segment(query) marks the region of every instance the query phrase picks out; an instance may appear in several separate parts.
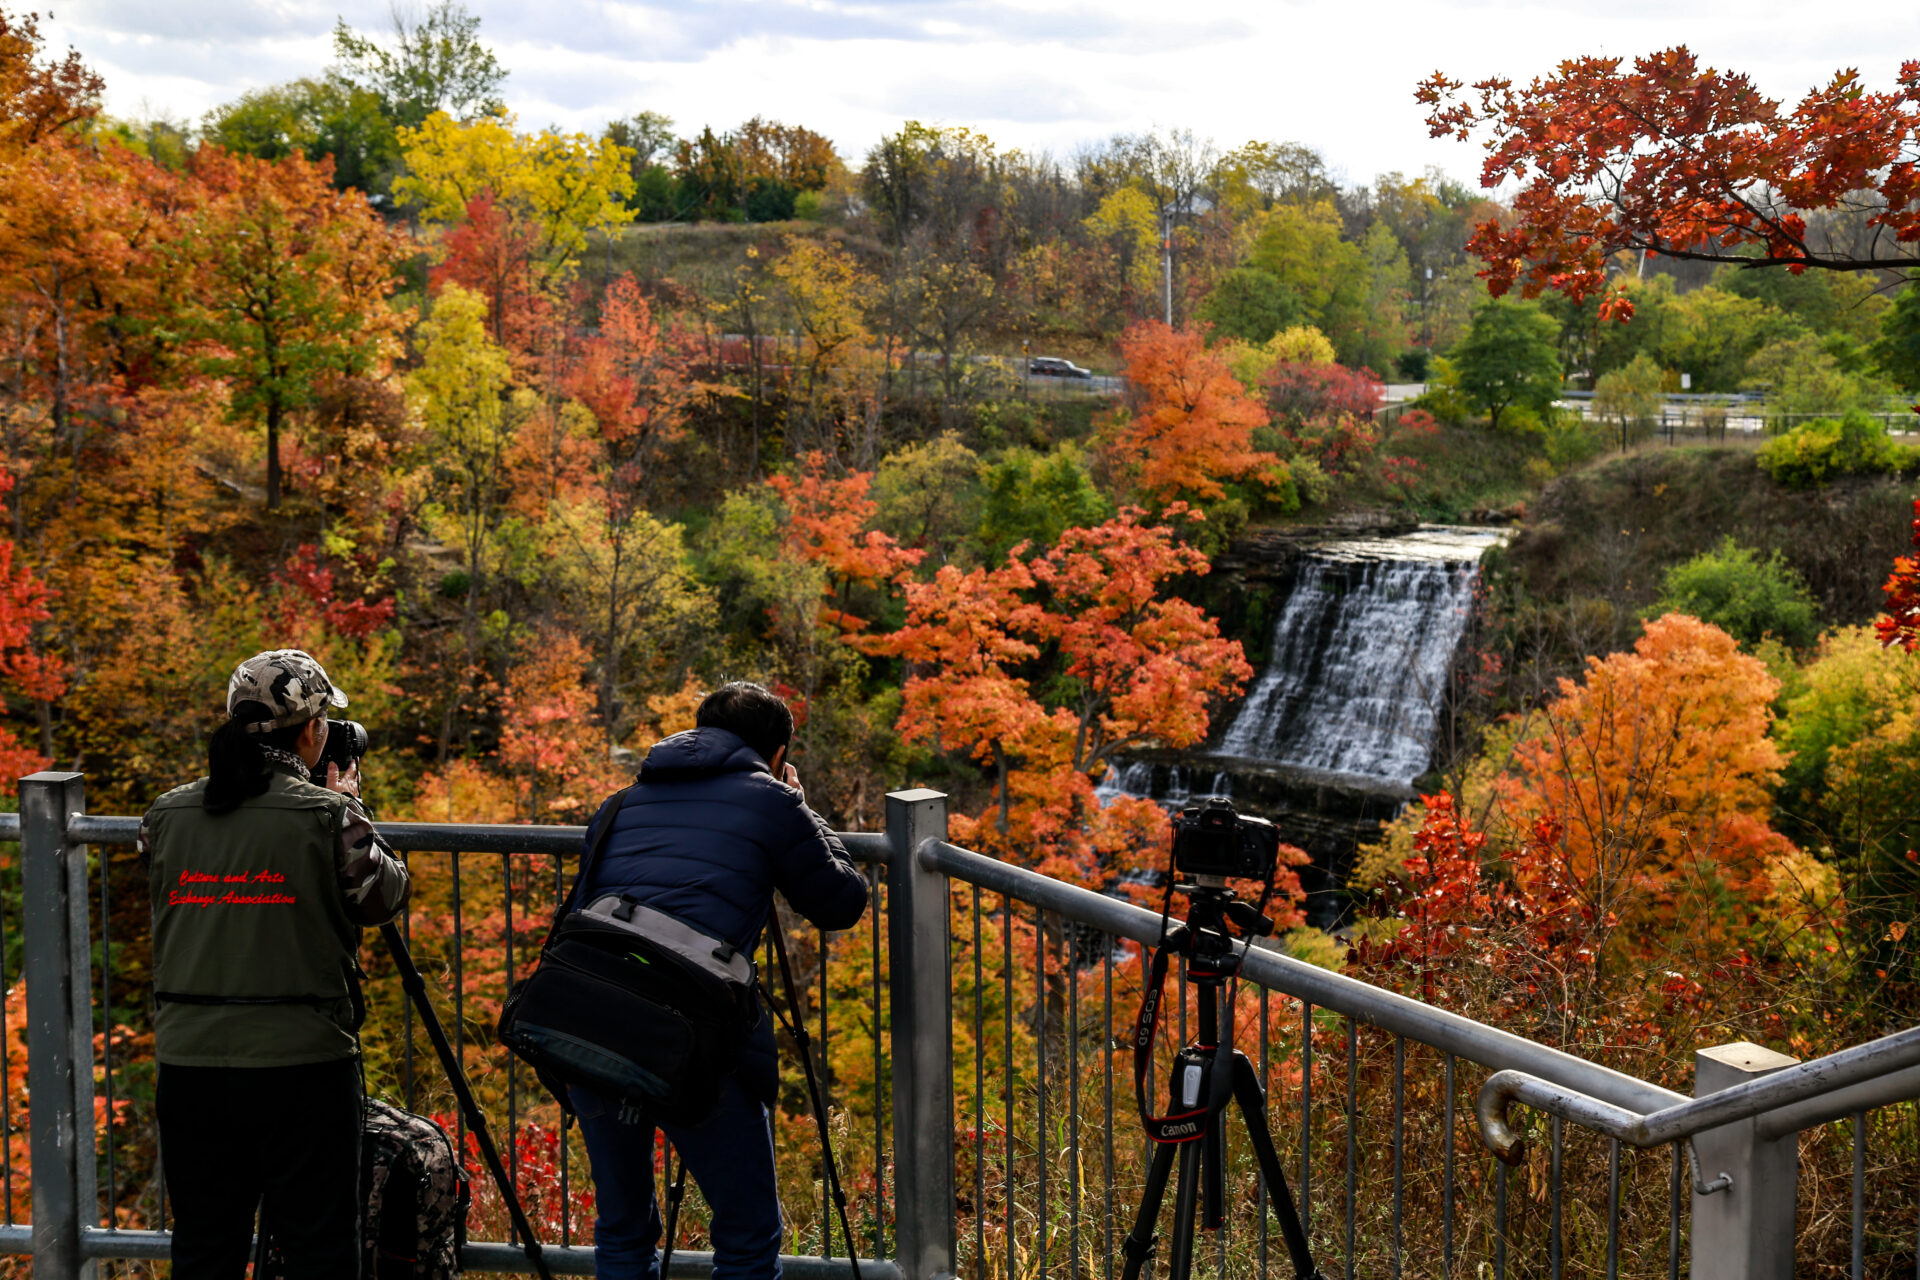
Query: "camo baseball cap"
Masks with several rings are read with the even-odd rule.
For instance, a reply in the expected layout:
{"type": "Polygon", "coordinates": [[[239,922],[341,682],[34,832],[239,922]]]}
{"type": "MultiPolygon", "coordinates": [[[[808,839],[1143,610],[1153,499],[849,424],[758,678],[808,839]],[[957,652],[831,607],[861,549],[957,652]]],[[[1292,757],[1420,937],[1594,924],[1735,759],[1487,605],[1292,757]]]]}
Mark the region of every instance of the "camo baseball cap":
{"type": "Polygon", "coordinates": [[[248,732],[263,733],[304,723],[324,713],[328,707],[345,708],[348,704],[348,695],[332,684],[321,665],[309,654],[296,648],[261,652],[239,664],[229,681],[227,703],[230,716],[242,702],[253,701],[267,706],[274,713],[271,719],[248,722],[248,732]]]}

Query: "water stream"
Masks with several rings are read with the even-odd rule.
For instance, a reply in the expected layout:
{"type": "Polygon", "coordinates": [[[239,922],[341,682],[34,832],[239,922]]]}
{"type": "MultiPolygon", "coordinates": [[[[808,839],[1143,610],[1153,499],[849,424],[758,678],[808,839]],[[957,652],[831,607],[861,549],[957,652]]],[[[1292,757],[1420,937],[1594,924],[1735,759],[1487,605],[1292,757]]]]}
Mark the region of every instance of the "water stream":
{"type": "Polygon", "coordinates": [[[1230,794],[1234,765],[1292,770],[1402,792],[1429,767],[1451,662],[1469,618],[1481,554],[1506,536],[1502,530],[1429,526],[1404,536],[1345,540],[1322,544],[1303,555],[1272,631],[1268,659],[1218,743],[1213,768],[1202,755],[1157,776],[1146,762],[1123,762],[1102,781],[1102,796],[1150,795],[1172,806],[1196,794],[1230,794]],[[1194,782],[1210,773],[1207,788],[1195,793],[1194,782]]]}

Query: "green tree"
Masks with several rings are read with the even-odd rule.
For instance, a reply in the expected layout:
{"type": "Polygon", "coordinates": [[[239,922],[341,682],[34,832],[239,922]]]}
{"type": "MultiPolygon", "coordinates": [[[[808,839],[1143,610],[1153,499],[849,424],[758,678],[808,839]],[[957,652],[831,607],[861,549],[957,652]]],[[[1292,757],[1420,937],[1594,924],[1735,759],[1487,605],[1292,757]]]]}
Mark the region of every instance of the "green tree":
{"type": "Polygon", "coordinates": [[[1795,416],[1843,414],[1850,410],[1879,408],[1891,388],[1868,372],[1849,368],[1831,349],[1832,342],[1808,331],[1766,344],[1748,361],[1746,386],[1766,391],[1767,410],[1790,423],[1795,416]]]}
{"type": "Polygon", "coordinates": [[[1027,542],[1039,547],[1053,546],[1066,528],[1094,528],[1113,514],[1113,505],[1094,483],[1080,447],[1066,441],[1045,455],[1026,448],[1012,448],[982,467],[980,517],[975,535],[985,563],[997,563],[1016,543],[1027,542]]]}
{"type": "Polygon", "coordinates": [[[951,562],[969,530],[979,502],[978,488],[981,463],[977,454],[962,442],[957,432],[948,431],[933,439],[899,449],[881,460],[873,484],[877,526],[895,537],[902,546],[929,551],[935,565],[951,562]]]}
{"type": "Polygon", "coordinates": [[[203,368],[228,382],[231,409],[239,416],[256,419],[266,428],[268,507],[278,506],[283,483],[278,444],[290,416],[310,406],[322,380],[329,374],[359,375],[377,367],[393,350],[401,319],[385,304],[409,245],[386,227],[361,197],[329,189],[320,169],[296,154],[274,164],[207,146],[195,155],[193,168],[209,198],[184,222],[177,248],[182,277],[193,290],[188,322],[203,345],[203,368]]]}
{"type": "Polygon", "coordinates": [[[508,75],[491,50],[478,40],[479,19],[459,0],[434,0],[421,12],[394,7],[390,43],[361,35],[339,19],[332,35],[338,64],[330,74],[343,85],[362,89],[376,95],[387,118],[398,128],[417,128],[438,110],[462,122],[504,110],[498,91],[508,75]]]}
{"type": "Polygon", "coordinates": [[[335,188],[384,192],[399,154],[394,125],[386,115],[379,96],[365,88],[338,81],[306,78],[250,91],[209,113],[203,124],[203,138],[226,149],[273,161],[297,153],[316,163],[323,156],[333,157],[335,188]]]}
{"type": "Polygon", "coordinates": [[[1641,439],[1650,434],[1659,417],[1665,389],[1666,372],[1644,351],[1637,354],[1628,365],[1601,375],[1596,384],[1593,405],[1596,416],[1617,426],[1621,449],[1625,450],[1632,440],[1641,439]]]}
{"type": "Polygon", "coordinates": [[[1870,348],[1877,365],[1899,386],[1908,390],[1920,390],[1920,279],[1909,283],[1881,319],[1881,333],[1870,348]]]}
{"type": "Polygon", "coordinates": [[[1805,584],[1777,549],[1765,559],[1727,536],[1715,550],[1702,553],[1665,571],[1660,596],[1643,615],[1653,619],[1669,613],[1684,613],[1719,627],[1749,649],[1769,636],[1795,648],[1806,648],[1817,639],[1819,630],[1815,603],[1805,584]]]}
{"type": "Polygon", "coordinates": [[[1237,339],[1256,346],[1266,343],[1277,333],[1302,323],[1305,307],[1297,291],[1271,272],[1255,267],[1237,267],[1222,274],[1199,308],[1199,318],[1214,325],[1216,337],[1237,339]]]}
{"type": "Polygon", "coordinates": [[[1536,305],[1507,298],[1492,298],[1477,309],[1468,333],[1449,355],[1463,394],[1488,414],[1491,425],[1497,429],[1502,415],[1511,407],[1520,406],[1544,412],[1558,395],[1561,385],[1561,370],[1556,347],[1557,327],[1536,305]]]}

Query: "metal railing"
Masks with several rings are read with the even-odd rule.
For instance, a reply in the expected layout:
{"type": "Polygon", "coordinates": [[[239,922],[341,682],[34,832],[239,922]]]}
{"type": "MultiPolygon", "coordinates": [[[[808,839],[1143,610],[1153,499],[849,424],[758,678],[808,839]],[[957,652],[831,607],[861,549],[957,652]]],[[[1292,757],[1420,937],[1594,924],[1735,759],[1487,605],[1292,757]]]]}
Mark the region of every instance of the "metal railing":
{"type": "MultiPolygon", "coordinates": [[[[1718,1046],[1698,1054],[1694,1098],[1272,950],[1246,956],[1246,1018],[1293,1188],[1325,1275],[1678,1275],[1781,1279],[1794,1274],[1796,1178],[1801,1130],[1840,1121],[1852,1155],[1849,1275],[1920,1274],[1912,1194],[1920,1158],[1868,1176],[1869,1137],[1902,1154],[1920,1145],[1920,1119],[1903,1102],[1920,1094],[1920,1029],[1800,1065],[1753,1045],[1718,1046]],[[1497,1160],[1461,1129],[1477,1109],[1484,1139],[1515,1163],[1497,1160]],[[1508,1108],[1515,1101],[1540,1113],[1528,1143],[1508,1108]]],[[[871,1096],[836,1098],[836,1130],[869,1161],[870,1205],[855,1232],[877,1243],[862,1272],[882,1277],[1113,1278],[1144,1170],[1144,1147],[1115,1067],[1139,981],[1132,961],[1159,938],[1157,913],[948,843],[944,795],[914,790],[888,796],[886,832],[843,835],[853,856],[873,869],[875,911],[858,928],[874,962],[869,995],[835,1005],[820,939],[813,1010],[831,1057],[827,1009],[859,1008],[871,1096]]],[[[166,1231],[101,1224],[93,1206],[116,1204],[113,1138],[95,1149],[96,1076],[110,1114],[116,1090],[115,1036],[96,1033],[96,1008],[111,1011],[135,982],[114,972],[109,858],[89,862],[87,846],[130,843],[137,820],[86,815],[80,776],[42,773],[22,782],[20,816],[0,815],[0,839],[22,839],[33,1223],[0,1225],[0,1252],[33,1253],[36,1276],[75,1277],[88,1259],[166,1257],[166,1231]]],[[[432,879],[419,854],[446,855],[445,888],[464,906],[457,858],[502,860],[502,882],[534,949],[545,922],[516,858],[559,891],[580,827],[381,824],[384,835],[411,858],[418,902],[432,879]]],[[[1231,1230],[1213,1243],[1216,1275],[1269,1275],[1269,1235],[1250,1155],[1229,1143],[1231,1230]]],[[[576,1241],[566,1207],[581,1181],[562,1144],[558,1167],[516,1169],[526,1191],[559,1198],[561,1231],[550,1250],[556,1273],[591,1274],[591,1249],[576,1241]]],[[[440,1006],[466,999],[462,913],[446,955],[420,947],[442,979],[440,1006]]],[[[511,1062],[496,1045],[468,1043],[469,1066],[506,1074],[506,1133],[520,1126],[511,1062]]],[[[852,1269],[823,1246],[818,1256],[782,1258],[795,1280],[839,1280],[852,1269]]],[[[525,1270],[518,1248],[492,1240],[468,1245],[471,1270],[525,1270]]],[[[710,1256],[676,1251],[673,1275],[705,1275],[710,1256]]],[[[508,915],[504,970],[527,958],[508,915]]],[[[401,1101],[417,1083],[410,1071],[389,1082],[401,1101]]],[[[1185,999],[1168,1005],[1185,1039],[1185,999]]]]}

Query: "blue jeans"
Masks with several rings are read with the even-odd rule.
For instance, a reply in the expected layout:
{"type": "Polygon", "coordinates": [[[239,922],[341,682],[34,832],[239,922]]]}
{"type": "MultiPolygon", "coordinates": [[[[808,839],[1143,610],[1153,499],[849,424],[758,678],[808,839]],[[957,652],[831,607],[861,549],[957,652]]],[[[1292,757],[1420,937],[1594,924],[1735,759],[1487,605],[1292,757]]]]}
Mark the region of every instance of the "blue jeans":
{"type": "MultiPolygon", "coordinates": [[[[771,1125],[767,1109],[744,1092],[736,1079],[728,1079],[714,1113],[700,1125],[660,1125],[701,1190],[713,1214],[708,1228],[714,1251],[713,1280],[777,1280],[781,1273],[778,1259],[783,1230],[776,1183],[771,1125]]],[[[625,1124],[618,1103],[584,1089],[569,1088],[589,1157],[596,1193],[595,1273],[602,1280],[660,1280],[657,1244],[664,1230],[654,1191],[655,1121],[643,1115],[625,1124]]]]}

